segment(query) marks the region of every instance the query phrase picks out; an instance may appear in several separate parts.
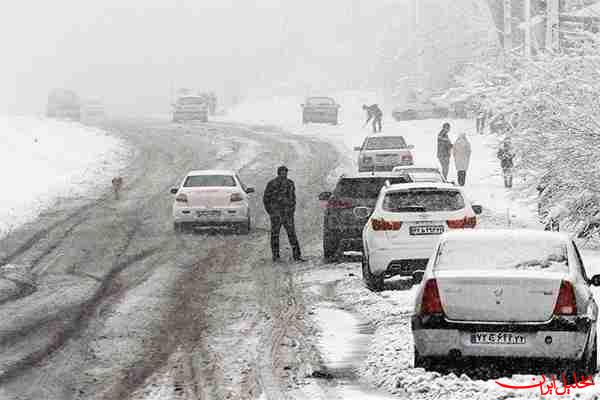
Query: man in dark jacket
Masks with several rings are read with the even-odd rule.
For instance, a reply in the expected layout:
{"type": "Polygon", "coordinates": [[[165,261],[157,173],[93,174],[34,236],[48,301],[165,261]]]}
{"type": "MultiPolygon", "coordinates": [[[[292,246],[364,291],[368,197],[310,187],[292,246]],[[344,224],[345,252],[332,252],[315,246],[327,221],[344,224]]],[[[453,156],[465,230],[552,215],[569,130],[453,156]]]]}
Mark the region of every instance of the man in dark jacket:
{"type": "Polygon", "coordinates": [[[373,130],[374,133],[381,132],[382,128],[382,117],[383,113],[376,103],[369,106],[365,105],[364,104],[362,108],[367,112],[367,119],[364,125],[367,125],[369,121],[373,120],[372,124],[373,130]]]}
{"type": "Polygon", "coordinates": [[[294,261],[306,261],[301,256],[300,248],[295,231],[294,220],[294,215],[296,202],[294,182],[287,178],[288,169],[284,166],[280,166],[277,170],[277,177],[268,182],[263,197],[263,202],[266,210],[270,217],[271,223],[271,245],[273,261],[277,261],[280,259],[279,248],[279,236],[282,224],[286,231],[293,254],[294,261]]]}
{"type": "Polygon", "coordinates": [[[504,185],[507,189],[512,187],[512,169],[514,165],[513,158],[514,160],[514,152],[512,151],[512,147],[510,139],[506,138],[503,142],[500,148],[497,153],[497,158],[500,160],[504,178],[504,185]]]}
{"type": "Polygon", "coordinates": [[[450,124],[446,122],[443,124],[442,129],[438,135],[437,142],[437,157],[439,161],[442,168],[442,173],[445,179],[447,178],[449,167],[451,152],[453,145],[448,136],[448,132],[450,131],[450,124]]]}

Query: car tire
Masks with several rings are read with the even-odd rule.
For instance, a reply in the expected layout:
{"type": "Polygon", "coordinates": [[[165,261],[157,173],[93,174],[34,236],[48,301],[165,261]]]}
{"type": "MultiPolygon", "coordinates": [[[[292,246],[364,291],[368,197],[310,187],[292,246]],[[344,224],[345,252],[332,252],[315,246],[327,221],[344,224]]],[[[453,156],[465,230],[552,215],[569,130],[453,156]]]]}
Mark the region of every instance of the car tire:
{"type": "Polygon", "coordinates": [[[323,235],[323,251],[324,259],[329,262],[337,260],[338,250],[340,242],[340,238],[334,233],[328,230],[324,230],[323,235]]]}
{"type": "Polygon", "coordinates": [[[426,370],[431,370],[432,366],[431,360],[429,358],[420,356],[420,355],[415,345],[414,347],[414,357],[413,364],[414,368],[422,368],[426,370]]]}
{"type": "Polygon", "coordinates": [[[181,233],[185,230],[182,228],[184,228],[183,224],[178,222],[174,222],[173,224],[173,228],[176,234],[177,233],[181,233]]]}
{"type": "Polygon", "coordinates": [[[375,292],[379,292],[383,290],[384,286],[384,280],[383,275],[378,276],[374,274],[372,274],[370,268],[368,258],[363,252],[362,263],[362,268],[363,280],[369,289],[375,292]]]}

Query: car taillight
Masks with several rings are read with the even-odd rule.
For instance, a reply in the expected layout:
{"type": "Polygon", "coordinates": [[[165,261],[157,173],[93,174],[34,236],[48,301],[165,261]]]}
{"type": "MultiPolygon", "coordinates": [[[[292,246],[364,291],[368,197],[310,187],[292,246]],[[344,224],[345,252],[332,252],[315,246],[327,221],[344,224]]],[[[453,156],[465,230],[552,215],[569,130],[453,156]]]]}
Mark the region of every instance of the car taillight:
{"type": "Polygon", "coordinates": [[[411,161],[411,163],[413,159],[412,155],[403,155],[401,159],[403,161],[411,161]]]}
{"type": "Polygon", "coordinates": [[[187,195],[185,193],[181,193],[177,195],[175,199],[176,202],[180,202],[187,203],[188,199],[187,200],[187,195]]]}
{"type": "Polygon", "coordinates": [[[477,220],[475,216],[471,216],[473,217],[465,217],[461,219],[455,220],[447,220],[447,224],[450,229],[454,229],[473,228],[477,225],[477,220]]]}
{"type": "Polygon", "coordinates": [[[241,193],[232,193],[230,199],[231,202],[235,202],[242,201],[243,199],[243,197],[241,193]]]}
{"type": "Polygon", "coordinates": [[[443,310],[440,297],[436,279],[429,279],[425,284],[421,304],[421,315],[442,314],[443,310]]]}
{"type": "Polygon", "coordinates": [[[343,209],[352,208],[353,206],[352,202],[336,199],[330,199],[327,203],[327,208],[330,209],[343,209]]]}
{"type": "Polygon", "coordinates": [[[402,224],[401,221],[389,221],[382,219],[373,219],[371,222],[373,230],[376,231],[389,231],[391,230],[395,231],[400,230],[402,224]]]}
{"type": "Polygon", "coordinates": [[[560,287],[558,296],[554,310],[554,315],[577,315],[577,309],[574,289],[571,283],[563,280],[560,287]]]}

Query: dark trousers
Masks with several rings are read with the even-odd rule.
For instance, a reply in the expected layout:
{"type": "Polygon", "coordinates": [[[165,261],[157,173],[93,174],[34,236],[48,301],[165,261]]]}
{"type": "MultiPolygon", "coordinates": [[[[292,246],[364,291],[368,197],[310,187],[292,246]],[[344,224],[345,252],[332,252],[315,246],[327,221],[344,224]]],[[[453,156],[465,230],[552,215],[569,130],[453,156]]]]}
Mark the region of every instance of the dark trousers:
{"type": "Polygon", "coordinates": [[[486,118],[485,116],[478,116],[476,119],[476,130],[478,134],[483,134],[485,126],[486,118]]]}
{"type": "Polygon", "coordinates": [[[460,170],[458,171],[457,172],[457,177],[458,183],[460,186],[464,186],[465,185],[466,177],[466,170],[460,170]]]}
{"type": "Polygon", "coordinates": [[[281,227],[283,226],[287,233],[288,239],[292,249],[294,259],[300,258],[301,254],[299,245],[295,230],[294,220],[294,216],[293,212],[276,213],[270,214],[271,224],[271,248],[273,257],[279,257],[279,239],[281,227]]]}
{"type": "Polygon", "coordinates": [[[381,132],[382,128],[382,124],[381,117],[374,117],[372,124],[373,130],[374,133],[381,132]]]}
{"type": "Polygon", "coordinates": [[[512,188],[512,168],[508,167],[509,168],[503,168],[504,186],[507,188],[512,188]]]}
{"type": "Polygon", "coordinates": [[[438,158],[439,161],[442,168],[442,174],[444,177],[444,179],[447,179],[447,175],[448,175],[450,159],[448,158],[438,158]]]}

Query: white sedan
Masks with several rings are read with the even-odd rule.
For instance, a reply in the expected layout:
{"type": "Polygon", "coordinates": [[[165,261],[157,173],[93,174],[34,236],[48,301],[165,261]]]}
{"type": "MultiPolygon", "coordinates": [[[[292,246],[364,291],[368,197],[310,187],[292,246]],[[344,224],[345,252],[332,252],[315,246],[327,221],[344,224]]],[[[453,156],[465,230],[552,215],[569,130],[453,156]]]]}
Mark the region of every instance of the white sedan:
{"type": "Polygon", "coordinates": [[[563,233],[523,230],[465,230],[446,233],[441,237],[434,256],[430,261],[416,295],[415,308],[411,323],[415,349],[415,366],[429,368],[436,359],[465,357],[536,358],[568,361],[564,372],[592,374],[596,370],[597,356],[596,324],[598,308],[592,296],[590,285],[600,285],[600,274],[589,279],[575,243],[563,233]]]}
{"type": "MultiPolygon", "coordinates": [[[[362,232],[363,246],[363,279],[370,288],[377,291],[383,288],[384,279],[395,275],[412,276],[415,281],[419,281],[431,256],[440,235],[451,229],[475,228],[477,221],[476,214],[481,213],[481,207],[472,205],[461,188],[448,183],[405,183],[384,186],[381,190],[373,211],[362,232]]],[[[354,211],[368,215],[368,210],[364,207],[354,211]]]]}
{"type": "Polygon", "coordinates": [[[176,195],[172,208],[175,231],[181,231],[186,226],[196,227],[217,226],[230,226],[238,228],[240,232],[245,233],[249,232],[251,225],[251,212],[247,194],[253,193],[254,189],[245,186],[238,175],[234,171],[226,170],[199,170],[189,172],[183,180],[178,188],[171,189],[171,193],[176,195]]]}

